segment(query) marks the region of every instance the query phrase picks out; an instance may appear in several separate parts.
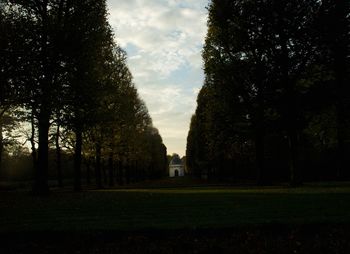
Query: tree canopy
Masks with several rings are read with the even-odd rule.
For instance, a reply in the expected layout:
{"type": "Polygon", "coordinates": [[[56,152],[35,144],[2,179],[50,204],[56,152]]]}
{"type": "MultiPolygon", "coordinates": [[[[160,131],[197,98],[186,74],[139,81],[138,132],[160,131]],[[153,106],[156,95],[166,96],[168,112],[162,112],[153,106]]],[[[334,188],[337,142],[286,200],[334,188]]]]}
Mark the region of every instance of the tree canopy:
{"type": "Polygon", "coordinates": [[[47,193],[49,189],[48,181],[55,173],[58,179],[59,185],[63,186],[62,178],[67,172],[62,167],[62,159],[67,159],[70,153],[74,157],[73,164],[74,188],[79,191],[82,187],[82,169],[86,170],[86,179],[90,182],[94,177],[98,187],[102,188],[108,180],[111,187],[116,180],[121,183],[162,176],[166,171],[166,149],[158,132],[154,127],[146,106],[140,98],[127,65],[127,56],[117,43],[107,18],[106,0],[50,0],[28,1],[8,1],[2,0],[0,6],[0,75],[1,94],[0,99],[1,154],[8,154],[5,148],[4,136],[8,127],[6,120],[12,109],[16,109],[21,116],[17,121],[30,123],[31,131],[27,139],[31,141],[34,173],[33,191],[39,194],[47,193]],[[55,149],[55,161],[57,165],[57,172],[53,171],[51,153],[55,149]],[[95,167],[95,177],[91,176],[90,165],[95,167]]]}
{"type": "Polygon", "coordinates": [[[347,170],[349,162],[343,155],[349,150],[349,116],[344,113],[348,111],[348,89],[345,84],[349,77],[348,45],[349,5],[344,1],[272,1],[228,0],[221,1],[211,0],[208,9],[208,30],[203,51],[205,82],[197,98],[197,110],[192,118],[187,145],[187,157],[188,165],[194,174],[214,178],[255,181],[261,184],[267,184],[273,181],[289,181],[293,185],[299,184],[305,179],[318,179],[325,176],[329,179],[349,177],[347,170]]]}

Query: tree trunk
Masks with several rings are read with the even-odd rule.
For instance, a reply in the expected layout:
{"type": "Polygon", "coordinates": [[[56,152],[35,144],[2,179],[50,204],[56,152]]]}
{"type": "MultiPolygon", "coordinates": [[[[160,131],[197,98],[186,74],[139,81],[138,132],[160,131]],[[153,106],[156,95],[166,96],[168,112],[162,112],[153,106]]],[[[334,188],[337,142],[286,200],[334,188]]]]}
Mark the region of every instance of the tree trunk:
{"type": "Polygon", "coordinates": [[[290,155],[289,169],[290,171],[290,184],[293,188],[294,187],[301,184],[300,178],[298,170],[298,164],[297,166],[298,160],[298,149],[297,151],[298,143],[298,138],[297,131],[293,128],[289,128],[288,133],[288,139],[290,155]]]}
{"type": "Polygon", "coordinates": [[[298,122],[298,116],[297,118],[298,112],[296,99],[296,92],[295,83],[291,78],[289,74],[290,62],[287,44],[287,39],[283,31],[280,33],[281,43],[281,61],[280,65],[282,74],[282,85],[284,85],[285,91],[285,99],[284,101],[285,105],[283,115],[288,138],[289,152],[289,166],[290,186],[294,187],[302,183],[298,171],[298,122]]]}
{"type": "Polygon", "coordinates": [[[31,147],[31,152],[33,167],[33,172],[36,172],[37,168],[37,151],[35,145],[35,131],[34,114],[32,109],[31,120],[31,135],[30,139],[31,147]]]}
{"type": "Polygon", "coordinates": [[[4,148],[3,137],[3,125],[2,118],[0,115],[0,176],[2,172],[2,157],[4,148]]]}
{"type": "Polygon", "coordinates": [[[50,99],[51,92],[50,88],[52,79],[51,78],[52,70],[50,70],[48,47],[48,29],[49,23],[47,22],[48,10],[48,1],[44,0],[41,4],[41,21],[42,31],[40,44],[41,48],[40,56],[42,63],[42,70],[43,78],[39,84],[40,93],[40,97],[38,102],[40,102],[40,112],[38,118],[38,134],[39,138],[38,155],[38,160],[34,183],[33,186],[33,193],[40,195],[44,195],[49,192],[48,181],[48,143],[51,111],[51,97],[50,99]]]}
{"type": "Polygon", "coordinates": [[[289,152],[289,161],[290,181],[290,185],[294,187],[302,183],[300,177],[298,170],[298,143],[297,109],[296,100],[295,89],[293,85],[289,79],[285,80],[287,81],[286,101],[287,102],[285,115],[287,131],[288,138],[289,152]]]}
{"type": "Polygon", "coordinates": [[[119,160],[118,163],[117,173],[117,177],[118,185],[122,185],[124,184],[123,177],[123,164],[121,160],[119,160]]]}
{"type": "Polygon", "coordinates": [[[268,184],[268,177],[267,173],[265,169],[265,146],[264,142],[265,132],[264,106],[264,93],[262,69],[260,62],[256,65],[256,84],[258,88],[256,101],[257,103],[256,113],[254,121],[255,121],[254,125],[255,129],[255,151],[256,155],[257,177],[257,183],[260,185],[264,185],[268,184]]]}
{"type": "Polygon", "coordinates": [[[127,165],[125,167],[125,181],[127,185],[130,183],[130,172],[131,166],[128,162],[127,165]]]}
{"type": "Polygon", "coordinates": [[[114,180],[113,165],[113,155],[111,152],[108,159],[108,164],[109,180],[109,187],[113,187],[114,185],[114,180]]]}
{"type": "Polygon", "coordinates": [[[35,131],[34,114],[32,109],[32,113],[30,117],[31,131],[32,132],[29,140],[32,152],[31,154],[32,154],[33,167],[33,171],[36,172],[38,164],[37,152],[35,146],[35,131]]]}
{"type": "Polygon", "coordinates": [[[58,184],[59,187],[63,187],[62,171],[61,154],[61,148],[59,144],[60,132],[60,127],[61,126],[57,125],[56,137],[55,137],[56,155],[56,168],[57,172],[58,184]]]}
{"type": "Polygon", "coordinates": [[[39,116],[38,125],[39,139],[38,156],[38,160],[33,189],[33,193],[40,195],[44,195],[49,192],[48,181],[48,135],[50,123],[49,120],[49,113],[46,109],[44,105],[41,105],[41,111],[39,116]]]}
{"type": "Polygon", "coordinates": [[[90,162],[90,158],[85,159],[87,160],[86,163],[86,181],[87,185],[90,185],[91,183],[91,171],[90,162]]]}
{"type": "Polygon", "coordinates": [[[82,132],[81,128],[77,127],[75,131],[76,140],[75,141],[75,145],[74,164],[74,190],[77,191],[81,191],[81,163],[82,157],[81,153],[82,149],[82,132]]]}
{"type": "Polygon", "coordinates": [[[345,151],[345,137],[346,129],[345,112],[345,108],[343,104],[339,98],[337,104],[336,102],[337,120],[337,128],[336,126],[337,132],[337,160],[336,171],[337,169],[336,176],[338,180],[342,180],[342,176],[346,173],[344,171],[346,167],[345,162],[346,158],[345,151]]]}
{"type": "Polygon", "coordinates": [[[265,151],[264,146],[264,130],[263,130],[261,125],[257,123],[255,133],[255,146],[257,173],[257,183],[260,185],[264,185],[268,184],[268,176],[266,175],[264,159],[264,155],[265,151]]]}
{"type": "Polygon", "coordinates": [[[349,8],[347,1],[339,0],[335,2],[334,18],[337,19],[332,23],[335,25],[333,28],[336,34],[334,40],[335,42],[333,51],[334,53],[334,66],[335,78],[337,93],[337,101],[336,105],[337,117],[337,141],[338,145],[337,150],[337,178],[342,180],[342,176],[345,175],[346,163],[346,148],[345,143],[347,128],[347,118],[346,113],[347,109],[346,104],[346,97],[349,97],[349,92],[345,88],[345,84],[347,68],[348,44],[348,26],[346,16],[348,12],[349,8]]]}
{"type": "Polygon", "coordinates": [[[106,166],[105,159],[101,159],[101,167],[102,171],[103,183],[105,187],[108,183],[107,169],[106,166]]]}
{"type": "Polygon", "coordinates": [[[289,162],[290,184],[293,188],[294,187],[301,184],[301,177],[299,173],[298,161],[299,157],[298,150],[299,143],[298,132],[298,122],[297,124],[298,119],[297,115],[298,113],[296,99],[296,93],[294,85],[285,73],[286,93],[286,105],[284,114],[288,139],[289,151],[289,162]]]}
{"type": "Polygon", "coordinates": [[[96,146],[96,155],[95,159],[96,161],[95,166],[96,180],[96,184],[98,189],[102,189],[103,188],[102,184],[101,173],[101,148],[100,144],[97,143],[96,146]]]}

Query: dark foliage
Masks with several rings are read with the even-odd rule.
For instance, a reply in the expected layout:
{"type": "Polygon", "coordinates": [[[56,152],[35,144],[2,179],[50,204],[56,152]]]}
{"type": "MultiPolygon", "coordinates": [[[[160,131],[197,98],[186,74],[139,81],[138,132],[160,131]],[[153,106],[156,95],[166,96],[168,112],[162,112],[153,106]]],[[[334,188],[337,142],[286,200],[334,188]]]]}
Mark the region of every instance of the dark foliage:
{"type": "MultiPolygon", "coordinates": [[[[112,30],[107,20],[106,0],[51,0],[29,1],[9,1],[1,0],[0,5],[0,96],[0,151],[7,161],[16,158],[5,145],[11,129],[6,119],[10,116],[25,126],[31,125],[31,131],[22,130],[31,144],[34,173],[33,192],[44,195],[49,189],[48,181],[53,174],[57,175],[58,185],[63,186],[63,180],[73,176],[67,173],[67,158],[71,157],[74,165],[74,189],[78,191],[82,188],[83,169],[86,169],[86,177],[89,185],[94,177],[98,187],[103,187],[102,178],[108,179],[110,187],[116,182],[120,183],[162,176],[166,173],[166,149],[158,132],[153,126],[147,108],[139,97],[126,63],[126,53],[116,44],[112,30]],[[94,166],[96,174],[93,178],[91,170],[94,166]]],[[[17,169],[7,168],[6,172],[17,169]]],[[[29,158],[29,152],[24,157],[29,158]]]]}
{"type": "Polygon", "coordinates": [[[349,88],[347,84],[349,80],[349,5],[348,1],[268,1],[264,0],[222,1],[212,0],[209,6],[208,30],[203,53],[205,82],[198,96],[196,114],[192,117],[187,146],[187,163],[192,173],[197,176],[236,181],[255,181],[259,184],[268,184],[278,181],[289,181],[291,185],[298,185],[304,180],[349,179],[349,161],[345,155],[349,152],[349,88]]]}

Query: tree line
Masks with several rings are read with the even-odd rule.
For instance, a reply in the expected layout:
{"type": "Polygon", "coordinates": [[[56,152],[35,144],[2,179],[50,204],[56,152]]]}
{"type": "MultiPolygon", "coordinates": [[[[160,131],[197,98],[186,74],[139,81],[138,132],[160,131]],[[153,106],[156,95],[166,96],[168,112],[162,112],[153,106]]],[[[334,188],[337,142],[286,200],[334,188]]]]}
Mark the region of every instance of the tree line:
{"type": "Polygon", "coordinates": [[[115,42],[114,35],[107,19],[106,0],[1,0],[0,5],[0,146],[0,176],[4,170],[2,159],[12,157],[11,147],[24,147],[14,136],[21,128],[25,138],[30,144],[33,169],[33,192],[43,194],[49,191],[48,178],[55,172],[59,187],[63,186],[65,158],[73,157],[72,174],[74,181],[74,189],[78,191],[82,189],[82,167],[88,184],[94,179],[98,188],[102,188],[106,183],[111,186],[149,178],[159,177],[165,174],[167,166],[166,149],[157,129],[153,127],[151,118],[144,103],[140,98],[133,83],[132,76],[127,66],[127,57],[125,51],[115,42]],[[51,157],[55,157],[55,167],[51,165],[51,157]]]}
{"type": "Polygon", "coordinates": [[[188,166],[193,175],[225,180],[255,182],[259,184],[269,184],[274,182],[289,181],[294,187],[306,180],[342,180],[349,179],[350,126],[349,47],[349,2],[342,0],[337,1],[329,0],[212,0],[208,7],[208,29],[202,55],[204,63],[205,81],[198,95],[196,111],[192,118],[188,135],[186,154],[188,166]]]}

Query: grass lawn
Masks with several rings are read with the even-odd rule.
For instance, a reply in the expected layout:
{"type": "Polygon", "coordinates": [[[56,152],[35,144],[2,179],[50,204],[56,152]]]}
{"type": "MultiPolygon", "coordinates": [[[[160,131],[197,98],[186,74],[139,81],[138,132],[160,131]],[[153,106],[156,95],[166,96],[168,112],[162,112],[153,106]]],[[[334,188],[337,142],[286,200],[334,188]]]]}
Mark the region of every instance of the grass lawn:
{"type": "Polygon", "coordinates": [[[188,187],[191,183],[186,180],[179,182],[167,181],[155,184],[150,183],[132,188],[95,191],[85,191],[77,194],[66,190],[55,190],[47,197],[35,197],[24,191],[0,191],[0,253],[73,253],[162,253],[166,254],[177,253],[249,253],[253,254],[268,253],[300,253],[311,254],[350,253],[350,184],[326,184],[308,185],[294,189],[283,187],[258,188],[218,186],[202,186],[197,182],[194,187],[188,187]]]}
{"type": "Polygon", "coordinates": [[[152,189],[120,189],[96,191],[87,191],[79,193],[60,191],[53,191],[49,197],[35,197],[25,192],[0,192],[0,233],[17,232],[66,232],[133,231],[137,230],[170,229],[185,229],[226,228],[249,225],[284,224],[291,225],[316,224],[350,224],[350,185],[307,185],[306,186],[294,189],[283,187],[257,188],[229,187],[166,188],[152,189]]]}

